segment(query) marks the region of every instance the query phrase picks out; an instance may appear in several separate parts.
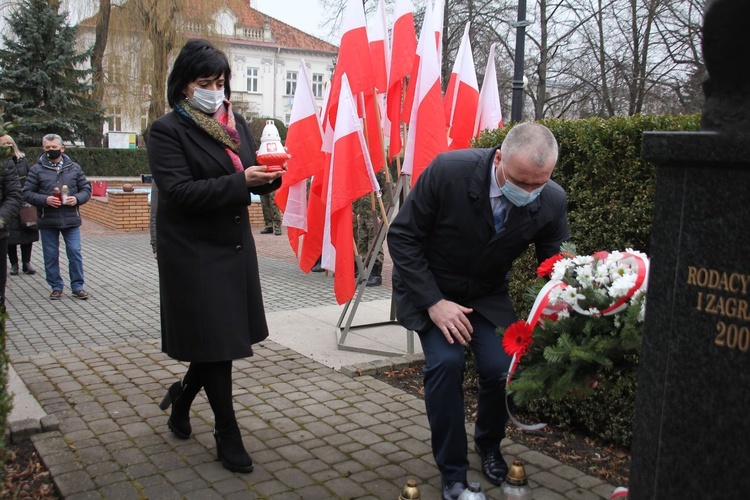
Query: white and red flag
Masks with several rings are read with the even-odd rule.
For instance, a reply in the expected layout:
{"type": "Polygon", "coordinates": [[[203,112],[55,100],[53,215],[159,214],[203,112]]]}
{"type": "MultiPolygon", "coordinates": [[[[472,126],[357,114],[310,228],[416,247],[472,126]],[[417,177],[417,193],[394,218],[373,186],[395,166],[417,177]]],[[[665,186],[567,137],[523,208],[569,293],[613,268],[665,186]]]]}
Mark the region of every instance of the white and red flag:
{"type": "Polygon", "coordinates": [[[414,88],[414,103],[411,112],[402,173],[411,175],[413,186],[421,173],[438,154],[447,150],[446,127],[440,80],[440,71],[437,59],[437,52],[434,42],[434,34],[431,23],[426,20],[421,32],[417,50],[420,55],[419,59],[420,63],[416,80],[412,79],[409,86],[414,88]]]}
{"type": "Polygon", "coordinates": [[[503,121],[497,79],[495,61],[495,46],[493,43],[489,53],[483,82],[479,98],[479,103],[476,117],[474,133],[475,137],[485,130],[492,130],[503,127],[503,121]]]}
{"type": "MultiPolygon", "coordinates": [[[[430,1],[428,0],[427,8],[425,10],[423,22],[410,74],[409,82],[404,99],[402,111],[402,121],[409,123],[415,98],[415,91],[421,65],[421,60],[427,47],[431,50],[435,51],[435,58],[437,62],[437,52],[435,43],[435,39],[433,14],[433,9],[429,8],[430,1]]],[[[439,63],[436,63],[439,69],[439,63]]]]}
{"type": "Polygon", "coordinates": [[[402,150],[401,127],[402,118],[401,118],[404,83],[404,79],[411,71],[416,51],[416,35],[414,25],[413,8],[410,0],[396,0],[394,12],[394,21],[392,32],[391,54],[389,72],[389,87],[386,101],[388,117],[390,121],[390,135],[389,155],[392,160],[402,150]]]}
{"type": "Polygon", "coordinates": [[[322,124],[327,128],[329,123],[335,130],[337,112],[337,108],[340,98],[342,76],[346,73],[352,91],[355,95],[361,92],[372,92],[375,85],[375,80],[370,52],[365,16],[362,2],[358,0],[348,0],[342,24],[343,33],[331,85],[331,90],[322,124]]]}
{"type": "Polygon", "coordinates": [[[479,98],[479,90],[469,36],[470,23],[467,22],[444,98],[445,115],[448,128],[448,138],[449,150],[469,148],[471,139],[473,138],[479,98]]]}
{"type": "Polygon", "coordinates": [[[444,18],[445,0],[435,0],[433,11],[433,17],[435,33],[435,37],[438,57],[438,66],[442,72],[443,52],[443,40],[444,18]]]}
{"type": "Polygon", "coordinates": [[[299,73],[300,77],[294,97],[289,126],[286,139],[286,148],[291,157],[287,162],[287,172],[284,177],[282,187],[276,192],[275,202],[284,215],[282,225],[286,226],[289,240],[295,255],[299,255],[299,238],[307,232],[307,192],[306,179],[317,173],[322,173],[325,163],[325,154],[322,150],[322,133],[315,100],[305,62],[301,59],[299,73]]]}
{"type": "Polygon", "coordinates": [[[388,81],[388,75],[387,71],[389,44],[387,28],[385,5],[384,0],[379,0],[376,12],[368,31],[369,37],[369,44],[374,76],[374,83],[378,94],[382,94],[387,91],[388,81]]]}
{"type": "Polygon", "coordinates": [[[334,281],[334,290],[338,304],[346,302],[353,297],[355,289],[354,264],[354,242],[352,212],[352,202],[369,193],[380,189],[368,155],[361,123],[356,112],[356,105],[349,86],[347,75],[343,75],[334,133],[334,141],[330,164],[324,172],[322,198],[326,203],[323,236],[321,266],[335,272],[334,281]]]}

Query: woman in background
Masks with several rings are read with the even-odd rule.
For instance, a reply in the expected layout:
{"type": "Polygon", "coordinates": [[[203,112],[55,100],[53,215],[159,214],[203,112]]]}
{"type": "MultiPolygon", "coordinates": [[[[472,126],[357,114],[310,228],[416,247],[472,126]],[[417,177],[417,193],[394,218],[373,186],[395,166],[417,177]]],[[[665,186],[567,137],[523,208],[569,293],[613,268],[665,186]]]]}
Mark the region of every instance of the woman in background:
{"type": "MultiPolygon", "coordinates": [[[[37,228],[22,227],[18,216],[9,221],[8,227],[9,231],[8,246],[8,259],[10,263],[9,275],[19,275],[19,262],[17,248],[20,244],[21,252],[22,271],[26,274],[32,275],[36,273],[30,262],[33,242],[39,241],[39,232],[37,228]]],[[[0,145],[10,147],[13,152],[13,156],[5,161],[7,167],[14,167],[17,172],[22,189],[30,168],[24,153],[20,151],[12,137],[6,134],[0,138],[0,145]]]]}
{"type": "Polygon", "coordinates": [[[214,434],[219,458],[225,468],[238,472],[252,472],[253,463],[243,444],[232,401],[232,360],[252,356],[252,345],[265,339],[268,333],[261,292],[256,250],[249,222],[248,211],[252,193],[261,195],[279,188],[284,170],[271,173],[256,164],[256,146],[243,117],[233,112],[229,101],[231,70],[226,55],[206,40],[192,39],[183,47],[168,78],[168,102],[173,109],[150,126],[148,145],[149,164],[159,192],[156,223],[162,326],[162,350],[172,358],[190,363],[183,380],[173,383],[160,406],[164,409],[173,406],[167,425],[176,437],[186,439],[191,435],[190,406],[197,393],[204,388],[215,418],[214,434]]]}

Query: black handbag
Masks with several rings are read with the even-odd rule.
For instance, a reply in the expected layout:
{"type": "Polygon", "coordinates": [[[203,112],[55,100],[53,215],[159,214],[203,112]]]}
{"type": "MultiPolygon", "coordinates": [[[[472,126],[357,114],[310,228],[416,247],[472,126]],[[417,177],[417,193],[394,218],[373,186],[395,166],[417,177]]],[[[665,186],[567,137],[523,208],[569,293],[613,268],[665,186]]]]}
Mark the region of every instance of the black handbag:
{"type": "Polygon", "coordinates": [[[20,226],[25,229],[30,229],[34,230],[37,229],[37,208],[27,203],[22,203],[22,204],[19,210],[19,214],[20,226]]]}

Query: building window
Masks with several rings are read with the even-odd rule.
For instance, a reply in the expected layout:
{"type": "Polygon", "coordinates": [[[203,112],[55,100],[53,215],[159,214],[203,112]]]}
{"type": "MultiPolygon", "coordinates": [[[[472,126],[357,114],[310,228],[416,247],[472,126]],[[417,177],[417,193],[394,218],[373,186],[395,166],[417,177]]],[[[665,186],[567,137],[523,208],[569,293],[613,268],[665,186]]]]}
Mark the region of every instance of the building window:
{"type": "Polygon", "coordinates": [[[147,108],[143,110],[140,119],[141,129],[142,133],[145,132],[148,126],[148,110],[147,108]]]}
{"type": "Polygon", "coordinates": [[[107,79],[110,84],[122,84],[121,71],[121,65],[120,58],[114,55],[110,55],[107,59],[107,79]]]}
{"type": "Polygon", "coordinates": [[[284,122],[285,126],[289,127],[291,119],[291,114],[286,114],[285,116],[285,120],[284,122]]]}
{"type": "Polygon", "coordinates": [[[247,67],[247,92],[258,92],[258,78],[259,68],[251,67],[247,67]]]}
{"type": "Polygon", "coordinates": [[[122,131],[122,108],[118,106],[114,106],[109,110],[111,114],[108,119],[108,127],[109,131],[122,131]]]}
{"type": "Polygon", "coordinates": [[[315,72],[312,76],[312,89],[313,93],[316,98],[322,98],[323,96],[324,85],[323,82],[323,74],[315,74],[315,72]]]}
{"type": "Polygon", "coordinates": [[[296,90],[298,73],[295,71],[287,71],[286,76],[286,90],[285,95],[291,96],[295,94],[296,90]]]}

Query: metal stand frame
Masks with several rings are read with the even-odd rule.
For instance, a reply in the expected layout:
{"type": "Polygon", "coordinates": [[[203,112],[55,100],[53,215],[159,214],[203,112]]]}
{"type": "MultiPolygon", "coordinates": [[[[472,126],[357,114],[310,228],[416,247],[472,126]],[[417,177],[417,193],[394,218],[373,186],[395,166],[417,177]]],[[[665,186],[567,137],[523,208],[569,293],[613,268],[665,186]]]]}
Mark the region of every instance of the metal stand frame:
{"type": "MultiPolygon", "coordinates": [[[[336,326],[337,348],[341,350],[388,356],[399,356],[404,353],[353,346],[345,344],[348,333],[353,330],[359,330],[390,325],[398,325],[396,318],[396,308],[395,301],[392,294],[389,320],[385,321],[356,325],[352,324],[366,287],[366,283],[375,264],[377,255],[384,243],[389,225],[396,213],[396,209],[405,199],[408,194],[410,176],[401,175],[398,180],[392,193],[390,206],[387,211],[387,221],[383,221],[379,226],[376,238],[370,247],[368,253],[363,262],[360,256],[355,257],[359,271],[358,282],[354,297],[346,303],[336,326]]],[[[414,330],[407,330],[407,354],[414,354],[414,330]]]]}

